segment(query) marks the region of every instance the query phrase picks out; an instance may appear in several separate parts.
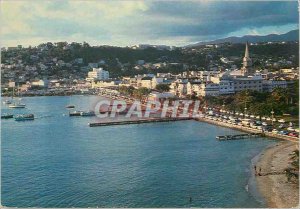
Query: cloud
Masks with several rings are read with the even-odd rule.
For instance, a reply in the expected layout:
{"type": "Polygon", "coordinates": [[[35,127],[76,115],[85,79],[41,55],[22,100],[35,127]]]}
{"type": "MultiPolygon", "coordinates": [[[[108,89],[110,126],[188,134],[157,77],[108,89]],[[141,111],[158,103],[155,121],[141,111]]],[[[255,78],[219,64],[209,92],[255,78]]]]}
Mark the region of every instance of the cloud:
{"type": "Polygon", "coordinates": [[[2,0],[1,5],[1,39],[3,45],[31,44],[35,45],[47,41],[87,41],[93,44],[129,45],[140,43],[148,43],[178,45],[182,45],[197,41],[207,40],[224,37],[232,34],[236,35],[255,34],[266,34],[270,31],[278,33],[287,32],[286,30],[297,28],[298,21],[297,2],[240,2],[202,1],[64,1],[65,0],[43,1],[16,1],[2,0]]]}

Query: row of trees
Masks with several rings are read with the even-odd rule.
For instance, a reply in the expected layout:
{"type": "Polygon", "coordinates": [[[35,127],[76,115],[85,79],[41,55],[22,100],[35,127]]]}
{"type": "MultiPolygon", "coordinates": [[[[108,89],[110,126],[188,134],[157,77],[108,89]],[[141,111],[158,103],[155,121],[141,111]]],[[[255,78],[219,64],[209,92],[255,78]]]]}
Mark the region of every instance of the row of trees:
{"type": "MultiPolygon", "coordinates": [[[[143,97],[145,97],[149,95],[151,91],[150,89],[143,87],[141,87],[137,89],[133,88],[135,87],[129,86],[120,86],[119,88],[119,92],[124,95],[130,96],[141,99],[143,97]]],[[[170,89],[169,85],[165,84],[160,84],[156,85],[156,90],[160,92],[168,92],[170,89]]]]}
{"type": "Polygon", "coordinates": [[[147,88],[143,87],[141,87],[137,89],[133,88],[135,87],[129,86],[130,87],[125,86],[121,86],[120,88],[119,86],[119,92],[124,95],[133,97],[138,99],[142,99],[144,97],[148,96],[150,94],[151,90],[147,88]]]}
{"type": "Polygon", "coordinates": [[[214,106],[225,107],[226,110],[244,112],[246,107],[248,113],[263,116],[267,116],[271,115],[272,109],[275,113],[275,115],[289,114],[294,115],[298,115],[299,113],[298,106],[299,102],[299,88],[298,86],[299,82],[295,82],[291,88],[284,89],[282,88],[276,88],[271,92],[261,92],[246,90],[230,96],[210,97],[203,98],[205,102],[209,105],[214,106]]]}

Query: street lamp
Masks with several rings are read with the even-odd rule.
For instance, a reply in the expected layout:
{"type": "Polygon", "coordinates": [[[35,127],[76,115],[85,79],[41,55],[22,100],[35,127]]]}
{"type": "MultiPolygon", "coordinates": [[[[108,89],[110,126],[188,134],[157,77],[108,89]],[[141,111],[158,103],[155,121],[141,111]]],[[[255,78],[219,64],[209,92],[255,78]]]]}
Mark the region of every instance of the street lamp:
{"type": "Polygon", "coordinates": [[[271,112],[272,116],[272,125],[273,127],[274,114],[273,108],[271,112]]]}
{"type": "Polygon", "coordinates": [[[222,113],[225,113],[225,104],[223,102],[222,109],[223,110],[222,113]]]}
{"type": "Polygon", "coordinates": [[[246,116],[247,106],[246,108],[245,106],[244,111],[244,119],[246,116]]]}

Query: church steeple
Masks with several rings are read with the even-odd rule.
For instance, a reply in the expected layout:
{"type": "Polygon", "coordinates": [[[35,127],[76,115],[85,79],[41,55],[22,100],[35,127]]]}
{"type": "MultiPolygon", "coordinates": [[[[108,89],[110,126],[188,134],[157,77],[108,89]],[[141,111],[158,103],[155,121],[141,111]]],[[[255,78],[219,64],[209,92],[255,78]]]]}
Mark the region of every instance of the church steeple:
{"type": "Polygon", "coordinates": [[[246,42],[245,55],[245,56],[243,57],[250,58],[249,55],[248,42],[246,42]]]}
{"type": "Polygon", "coordinates": [[[242,70],[244,75],[248,75],[252,73],[252,61],[249,55],[249,49],[248,42],[246,42],[245,51],[245,55],[243,59],[243,66],[242,70]]]}

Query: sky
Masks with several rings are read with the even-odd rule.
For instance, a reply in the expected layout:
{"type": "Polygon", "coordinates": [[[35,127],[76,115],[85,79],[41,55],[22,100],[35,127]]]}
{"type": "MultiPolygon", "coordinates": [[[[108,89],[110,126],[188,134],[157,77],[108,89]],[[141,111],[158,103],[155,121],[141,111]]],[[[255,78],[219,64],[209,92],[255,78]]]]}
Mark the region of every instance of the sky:
{"type": "Polygon", "coordinates": [[[94,0],[86,1],[74,0],[70,1],[64,0],[41,1],[35,0],[1,0],[1,45],[6,47],[20,44],[24,46],[32,45],[33,46],[50,41],[55,42],[61,41],[74,42],[87,42],[91,45],[131,46],[137,44],[162,44],[176,46],[181,46],[202,41],[213,40],[230,36],[278,34],[285,33],[291,30],[298,29],[298,1],[289,2],[269,1],[254,1],[250,2],[238,1],[210,1],[206,0],[192,1],[123,1],[116,1],[94,0]]]}

